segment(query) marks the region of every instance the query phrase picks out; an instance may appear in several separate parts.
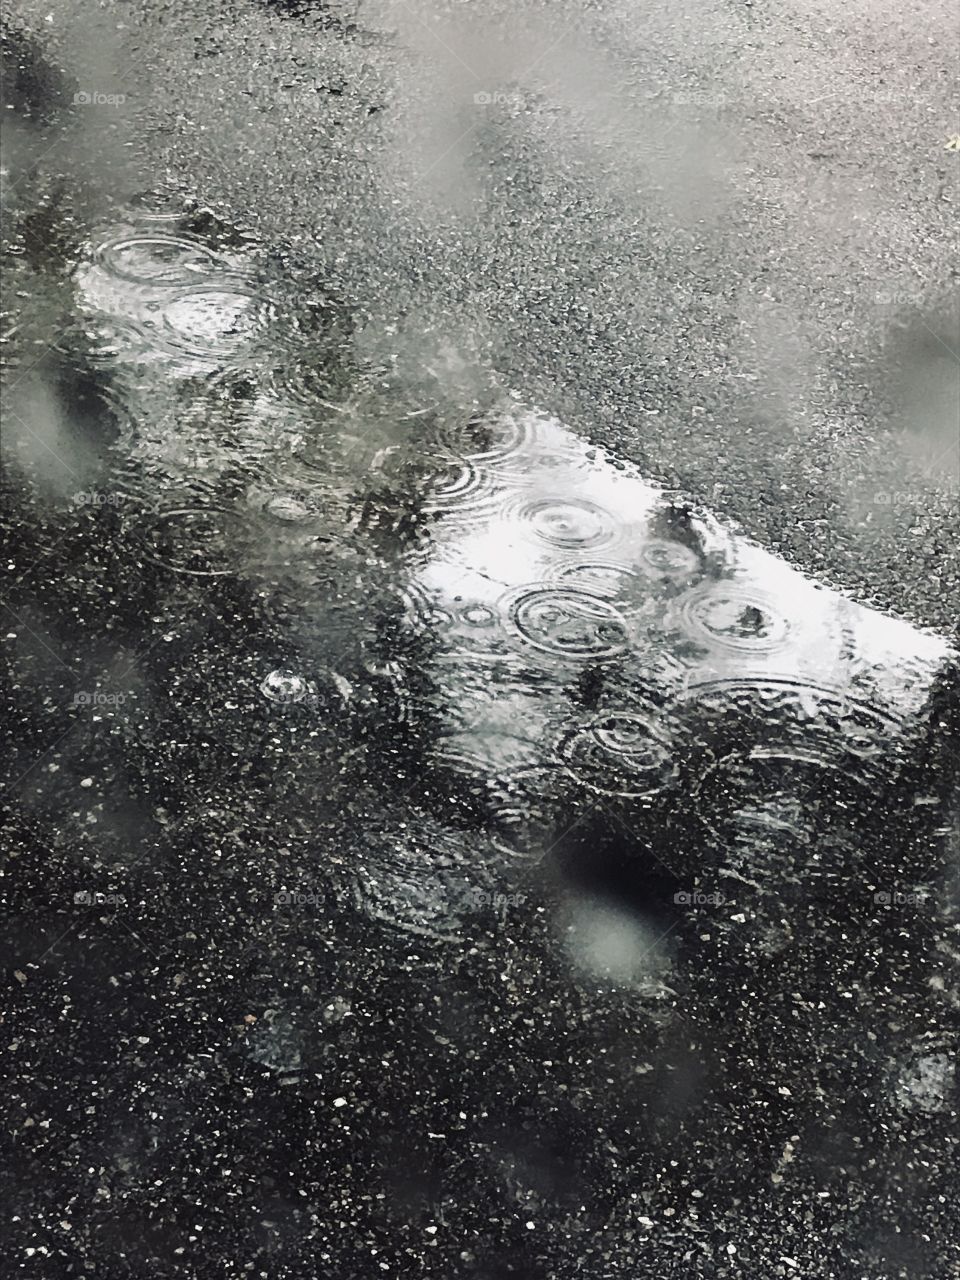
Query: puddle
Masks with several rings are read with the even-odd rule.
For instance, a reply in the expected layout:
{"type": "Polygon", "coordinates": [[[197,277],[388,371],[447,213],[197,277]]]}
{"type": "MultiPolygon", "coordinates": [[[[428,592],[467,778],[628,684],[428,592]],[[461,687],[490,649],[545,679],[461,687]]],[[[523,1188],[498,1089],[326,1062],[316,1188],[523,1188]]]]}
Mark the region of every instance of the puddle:
{"type": "Polygon", "coordinates": [[[414,383],[336,366],[328,334],[350,326],[318,291],[294,298],[295,282],[269,278],[259,247],[211,218],[142,203],[95,238],[73,274],[90,361],[103,372],[132,422],[118,446],[115,482],[125,496],[119,516],[143,563],[170,576],[253,593],[301,649],[289,666],[263,654],[260,704],[291,705],[322,723],[328,701],[315,696],[319,684],[334,690],[353,750],[393,761],[412,752],[415,762],[401,791],[412,821],[403,833],[381,826],[338,888],[362,915],[399,932],[462,944],[477,897],[510,887],[512,868],[538,864],[573,820],[602,811],[629,833],[640,812],[683,813],[721,849],[744,840],[815,840],[828,810],[839,827],[894,783],[903,765],[897,739],[916,721],[947,651],[942,643],[825,590],[677,494],[666,492],[512,392],[459,415],[445,405],[441,375],[425,362],[414,383]]]}
{"type": "MultiPolygon", "coordinates": [[[[20,906],[10,1043],[25,1068],[16,1141],[27,1183],[17,1205],[27,1251],[111,1275],[110,1251],[139,1275],[201,1267],[200,1247],[287,1276],[388,1273],[555,1276],[690,1273],[839,1270],[873,1240],[877,1275],[932,1235],[946,1168],[934,1145],[956,1111],[957,883],[944,886],[959,845],[946,777],[958,666],[943,641],[826,590],[677,488],[665,488],[592,440],[647,440],[657,458],[674,423],[679,475],[719,429],[706,401],[677,423],[699,384],[715,392],[744,375],[670,346],[670,301],[593,328],[574,295],[597,311],[604,275],[567,273],[556,303],[591,346],[590,368],[563,377],[584,418],[561,421],[545,361],[535,385],[503,385],[477,350],[520,368],[509,334],[548,334],[550,315],[508,315],[511,291],[478,279],[486,248],[377,180],[385,145],[413,143],[422,121],[388,105],[410,50],[406,25],[365,48],[346,30],[331,44],[324,6],[251,4],[236,31],[194,32],[200,5],[168,22],[137,96],[137,168],[161,149],[169,184],[199,128],[205,153],[281,163],[292,89],[325,107],[300,140],[337,186],[320,238],[295,219],[313,199],[300,174],[288,175],[286,240],[270,245],[167,188],[119,205],[128,166],[97,193],[101,165],[71,151],[112,142],[107,113],[72,112],[64,83],[64,132],[36,124],[17,137],[9,298],[13,429],[4,491],[11,504],[7,782],[23,812],[10,820],[10,889],[20,906]],[[635,337],[624,393],[651,406],[631,425],[615,408],[616,378],[587,420],[608,344],[635,337]],[[184,42],[216,72],[193,111],[161,73],[184,42]],[[870,1228],[909,1187],[899,1236],[870,1228]],[[60,1170],[49,1194],[31,1195],[29,1173],[60,1170]],[[447,251],[467,266],[459,283],[442,270],[447,251]],[[379,317],[401,292],[416,306],[379,317]],[[349,211],[369,191],[362,228],[349,211]],[[239,122],[245,145],[221,147],[239,122]],[[188,1235],[171,1224],[189,1203],[188,1235]],[[458,291],[459,315],[437,314],[458,291]]],[[[520,114],[487,101],[461,157],[488,170],[501,211],[475,204],[481,221],[559,216],[568,268],[612,206],[583,167],[555,187],[551,96],[532,91],[520,114]]],[[[792,490],[776,466],[777,402],[753,387],[759,416],[737,458],[763,529],[778,528],[792,490]]],[[[815,522],[781,542],[849,564],[849,522],[815,522]]],[[[677,303],[701,335],[720,331],[689,280],[677,303]]],[[[269,216],[270,164],[247,181],[250,217],[269,216]]],[[[127,23],[120,42],[134,62],[151,42],[127,23]]],[[[480,48],[492,92],[503,51],[480,48]]],[[[715,493],[736,481],[718,451],[715,493]]],[[[884,561],[857,579],[883,586],[884,561]]],[[[516,277],[529,298],[539,265],[516,277]]],[[[238,176],[213,166],[224,193],[238,176]]],[[[807,513],[838,497],[829,484],[807,513]]]]}

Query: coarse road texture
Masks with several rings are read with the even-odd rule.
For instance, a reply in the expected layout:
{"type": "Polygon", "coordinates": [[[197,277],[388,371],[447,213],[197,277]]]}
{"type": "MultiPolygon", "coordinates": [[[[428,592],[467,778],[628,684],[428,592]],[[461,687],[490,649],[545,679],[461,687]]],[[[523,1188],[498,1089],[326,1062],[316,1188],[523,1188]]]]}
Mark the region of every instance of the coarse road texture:
{"type": "Polygon", "coordinates": [[[960,600],[957,25],[952,3],[619,0],[434,4],[186,0],[152,3],[8,0],[4,17],[5,498],[3,899],[15,910],[2,947],[11,986],[3,1035],[14,1065],[1,1124],[14,1147],[0,1201],[16,1275],[110,1280],[408,1280],[954,1280],[960,1273],[957,1011],[960,1006],[960,690],[954,653],[960,600]]]}

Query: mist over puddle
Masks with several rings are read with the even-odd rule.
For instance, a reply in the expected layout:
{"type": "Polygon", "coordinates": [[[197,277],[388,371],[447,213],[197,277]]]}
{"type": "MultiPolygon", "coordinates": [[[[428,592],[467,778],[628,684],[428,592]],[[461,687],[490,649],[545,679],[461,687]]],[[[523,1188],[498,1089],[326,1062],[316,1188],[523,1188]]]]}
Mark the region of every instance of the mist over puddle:
{"type": "Polygon", "coordinates": [[[277,714],[318,715],[318,679],[334,690],[349,726],[375,703],[404,709],[376,732],[413,735],[420,759],[403,797],[412,819],[406,834],[380,829],[357,866],[334,875],[344,902],[399,932],[463,945],[483,920],[482,897],[516,887],[518,868],[535,868],[595,803],[615,814],[623,834],[677,811],[718,847],[811,843],[826,827],[809,813],[832,808],[836,827],[902,770],[895,740],[920,712],[946,650],[940,642],[826,591],[678,495],[664,491],[515,395],[500,393],[483,412],[445,409],[435,359],[422,385],[340,373],[330,364],[331,305],[317,293],[305,308],[284,302],[285,281],[262,279],[258,247],[225,233],[206,240],[173,212],[132,210],[122,230],[107,234],[75,271],[79,302],[98,367],[109,367],[136,425],[122,467],[143,477],[128,490],[122,518],[135,529],[145,562],[175,578],[246,582],[272,600],[305,643],[298,664],[265,653],[256,693],[277,714]],[[325,668],[333,636],[345,652],[332,676],[325,668]]]}

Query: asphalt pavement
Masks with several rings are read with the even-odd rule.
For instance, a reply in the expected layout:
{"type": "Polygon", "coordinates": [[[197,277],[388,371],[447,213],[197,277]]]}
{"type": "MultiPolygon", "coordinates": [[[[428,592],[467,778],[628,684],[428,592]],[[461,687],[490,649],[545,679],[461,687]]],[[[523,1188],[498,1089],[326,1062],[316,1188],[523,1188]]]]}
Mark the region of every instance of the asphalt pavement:
{"type": "Polygon", "coordinates": [[[18,1275],[602,1280],[671,1277],[945,1280],[960,1274],[956,1197],[958,944],[957,621],[960,592],[960,314],[955,256],[960,150],[953,6],[945,4],[579,3],[384,4],[198,0],[146,6],[10,0],[4,20],[5,401],[5,870],[13,1075],[3,1127],[13,1143],[4,1218],[18,1275]]]}

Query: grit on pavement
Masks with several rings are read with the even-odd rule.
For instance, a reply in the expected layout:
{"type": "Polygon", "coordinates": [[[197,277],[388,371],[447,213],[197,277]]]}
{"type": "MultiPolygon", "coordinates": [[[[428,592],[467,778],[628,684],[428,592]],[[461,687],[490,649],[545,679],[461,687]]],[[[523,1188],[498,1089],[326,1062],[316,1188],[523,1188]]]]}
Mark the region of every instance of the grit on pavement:
{"type": "Polygon", "coordinates": [[[14,914],[4,942],[12,1077],[2,1124],[14,1147],[3,1201],[15,1270],[26,1276],[521,1280],[946,1280],[959,1275],[957,1013],[960,1002],[960,673],[960,369],[956,12],[945,0],[766,3],[762,0],[402,3],[187,0],[147,5],[9,0],[4,17],[5,611],[3,893],[14,914]],[[520,535],[496,571],[496,531],[527,523],[557,562],[526,594],[520,535]],[[644,603],[628,598],[637,565],[612,559],[643,506],[644,603]],[[502,596],[515,632],[482,651],[502,596]],[[474,595],[445,575],[444,538],[474,595]]]}

